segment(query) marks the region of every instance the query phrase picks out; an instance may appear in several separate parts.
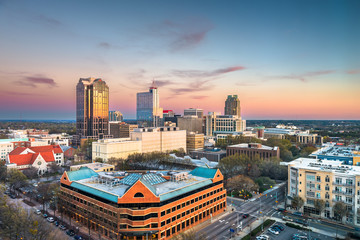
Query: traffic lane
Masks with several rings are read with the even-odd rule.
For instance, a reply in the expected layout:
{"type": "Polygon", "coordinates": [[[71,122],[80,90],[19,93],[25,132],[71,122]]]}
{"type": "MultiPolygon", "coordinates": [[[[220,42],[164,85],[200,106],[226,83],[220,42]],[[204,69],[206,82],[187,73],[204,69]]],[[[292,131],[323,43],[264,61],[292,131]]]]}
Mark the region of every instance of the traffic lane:
{"type": "Polygon", "coordinates": [[[211,236],[213,237],[218,236],[221,232],[226,230],[227,227],[229,227],[236,222],[237,217],[237,213],[235,212],[233,213],[232,213],[225,218],[216,221],[216,222],[198,232],[201,234],[203,234],[207,236],[207,237],[211,236]]]}

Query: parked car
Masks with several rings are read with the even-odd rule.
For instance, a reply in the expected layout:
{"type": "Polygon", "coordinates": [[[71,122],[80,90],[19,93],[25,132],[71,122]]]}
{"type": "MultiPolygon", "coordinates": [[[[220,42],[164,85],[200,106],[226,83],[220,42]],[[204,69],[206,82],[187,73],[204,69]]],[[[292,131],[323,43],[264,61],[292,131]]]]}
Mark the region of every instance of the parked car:
{"type": "Polygon", "coordinates": [[[285,221],[293,221],[293,219],[287,216],[284,216],[281,218],[285,221]]]}
{"type": "Polygon", "coordinates": [[[68,230],[67,229],[66,234],[70,236],[74,236],[75,234],[76,233],[72,230],[68,230]]]}
{"type": "Polygon", "coordinates": [[[60,225],[59,227],[60,229],[65,231],[67,229],[64,225],[60,225]]]}
{"type": "Polygon", "coordinates": [[[301,219],[295,219],[294,222],[297,223],[307,226],[309,224],[307,222],[301,219]]]}
{"type": "Polygon", "coordinates": [[[243,214],[243,218],[245,218],[249,217],[249,214],[243,214]]]}
{"type": "Polygon", "coordinates": [[[48,218],[48,216],[46,213],[44,214],[43,215],[44,218],[48,218]]]}
{"type": "Polygon", "coordinates": [[[281,231],[281,229],[280,228],[276,226],[273,226],[269,228],[280,233],[281,231]]]}
{"type": "Polygon", "coordinates": [[[269,232],[274,234],[277,235],[279,234],[279,231],[277,231],[271,228],[268,229],[269,232]]]}
{"type": "Polygon", "coordinates": [[[269,240],[270,239],[269,236],[265,235],[259,235],[261,236],[257,236],[256,239],[257,240],[269,240]]]}
{"type": "Polygon", "coordinates": [[[84,240],[84,238],[78,235],[75,235],[74,238],[76,240],[84,240]]]}
{"type": "Polygon", "coordinates": [[[278,225],[273,225],[273,227],[279,228],[282,232],[284,229],[285,228],[281,225],[280,225],[276,224],[278,225]]]}
{"type": "Polygon", "coordinates": [[[277,210],[280,212],[286,212],[286,209],[284,208],[278,208],[277,210]]]}
{"type": "Polygon", "coordinates": [[[55,226],[59,226],[59,222],[57,221],[54,222],[55,226]]]}
{"type": "Polygon", "coordinates": [[[51,223],[55,221],[53,217],[49,217],[48,216],[47,221],[51,223]]]}
{"type": "Polygon", "coordinates": [[[293,212],[293,216],[294,215],[302,217],[303,215],[303,213],[299,212],[293,212]]]}
{"type": "Polygon", "coordinates": [[[35,214],[40,215],[41,213],[42,212],[38,209],[35,209],[34,212],[35,214]]]}

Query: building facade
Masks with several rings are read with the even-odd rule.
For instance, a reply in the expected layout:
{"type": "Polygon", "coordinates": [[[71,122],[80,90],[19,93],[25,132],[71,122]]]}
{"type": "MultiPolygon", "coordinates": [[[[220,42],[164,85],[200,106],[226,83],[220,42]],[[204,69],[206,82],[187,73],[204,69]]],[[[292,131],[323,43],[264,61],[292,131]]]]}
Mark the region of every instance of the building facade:
{"type": "Polygon", "coordinates": [[[226,210],[226,191],[223,185],[223,176],[218,169],[197,168],[190,172],[186,171],[172,171],[160,172],[152,171],[148,173],[143,172],[129,173],[115,173],[111,174],[102,172],[97,173],[88,168],[82,168],[77,171],[65,172],[61,178],[60,196],[58,206],[62,214],[66,214],[81,224],[89,226],[92,232],[113,239],[129,239],[134,240],[157,239],[166,240],[209,219],[226,210]]]}
{"type": "Polygon", "coordinates": [[[231,115],[236,116],[239,118],[241,118],[241,112],[240,101],[237,95],[228,95],[226,100],[225,103],[225,112],[224,110],[225,115],[231,115]]]}
{"type": "Polygon", "coordinates": [[[76,129],[79,143],[81,138],[91,138],[95,139],[102,138],[106,138],[108,134],[109,110],[109,88],[106,83],[106,82],[99,78],[98,79],[92,78],[80,78],[80,79],[76,87],[76,129]]]}
{"type": "Polygon", "coordinates": [[[16,148],[19,147],[30,147],[31,145],[31,141],[34,139],[24,138],[14,138],[12,139],[0,139],[0,160],[5,161],[7,160],[8,154],[16,148]]]}
{"type": "Polygon", "coordinates": [[[242,120],[242,119],[236,116],[230,115],[221,115],[217,113],[211,112],[206,117],[205,128],[205,132],[206,136],[215,136],[218,134],[233,134],[238,132],[242,132],[246,130],[246,120],[242,120]]]}
{"type": "Polygon", "coordinates": [[[202,150],[204,147],[204,134],[196,133],[192,132],[188,132],[190,133],[187,133],[186,138],[187,152],[189,153],[192,151],[202,150]]]}
{"type": "Polygon", "coordinates": [[[318,145],[322,146],[323,142],[323,137],[318,135],[319,134],[302,133],[296,135],[296,142],[298,143],[305,144],[309,144],[318,145]]]}
{"type": "Polygon", "coordinates": [[[123,116],[121,112],[119,111],[109,111],[109,121],[118,122],[122,122],[123,120],[123,116]]]}
{"type": "Polygon", "coordinates": [[[110,135],[114,138],[129,138],[130,136],[130,131],[131,133],[134,129],[138,128],[138,125],[134,124],[129,124],[122,122],[111,122],[109,123],[110,135]]]}
{"type": "Polygon", "coordinates": [[[191,108],[187,109],[184,109],[184,116],[196,116],[201,119],[203,118],[203,109],[191,108]]]}
{"type": "Polygon", "coordinates": [[[182,130],[186,130],[188,132],[192,132],[203,133],[203,118],[199,118],[196,116],[186,115],[188,116],[180,117],[177,119],[178,123],[178,127],[182,130]]]}
{"type": "Polygon", "coordinates": [[[255,157],[256,155],[260,155],[258,156],[263,159],[268,159],[274,157],[280,158],[280,150],[278,146],[273,147],[265,146],[259,143],[242,143],[244,144],[239,144],[228,146],[226,149],[226,155],[228,156],[237,154],[241,155],[242,154],[246,155],[251,158],[255,157]]]}
{"type": "Polygon", "coordinates": [[[137,93],[137,121],[139,126],[144,127],[158,127],[162,125],[163,114],[163,110],[164,109],[160,108],[159,101],[159,97],[158,88],[156,87],[154,81],[148,92],[145,92],[137,93]]]}
{"type": "Polygon", "coordinates": [[[94,161],[98,158],[99,158],[106,162],[107,161],[111,158],[121,158],[125,159],[130,155],[136,153],[141,153],[142,146],[142,142],[140,141],[131,141],[130,138],[115,138],[113,139],[100,139],[97,141],[92,143],[92,160],[94,161]]]}
{"type": "Polygon", "coordinates": [[[320,215],[324,217],[331,218],[333,217],[338,218],[333,210],[334,205],[340,202],[346,205],[348,212],[348,216],[344,217],[343,221],[351,225],[360,226],[360,212],[358,212],[360,205],[360,166],[349,166],[345,165],[340,161],[323,160],[307,158],[299,158],[294,161],[282,164],[288,166],[288,203],[291,204],[291,199],[296,196],[300,196],[304,201],[304,205],[302,208],[305,214],[320,215]],[[315,201],[320,199],[325,201],[325,209],[320,213],[314,206],[315,201]]]}

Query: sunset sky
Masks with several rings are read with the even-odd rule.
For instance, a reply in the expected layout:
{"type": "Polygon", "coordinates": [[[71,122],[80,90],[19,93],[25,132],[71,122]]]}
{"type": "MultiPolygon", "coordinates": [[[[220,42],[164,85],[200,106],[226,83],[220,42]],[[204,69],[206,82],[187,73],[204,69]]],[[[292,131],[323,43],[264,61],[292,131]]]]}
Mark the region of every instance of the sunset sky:
{"type": "Polygon", "coordinates": [[[225,100],[228,94],[237,94],[241,102],[243,119],[360,119],[360,1],[355,0],[323,1],[318,0],[278,1],[265,0],[261,1],[212,1],[208,0],[196,1],[100,1],[78,0],[40,1],[0,0],[0,119],[75,119],[75,88],[79,78],[92,77],[101,78],[106,81],[110,89],[110,110],[120,110],[126,119],[136,118],[136,92],[146,91],[154,78],[159,89],[161,107],[182,114],[184,108],[202,108],[206,112],[210,111],[223,112],[225,100]]]}

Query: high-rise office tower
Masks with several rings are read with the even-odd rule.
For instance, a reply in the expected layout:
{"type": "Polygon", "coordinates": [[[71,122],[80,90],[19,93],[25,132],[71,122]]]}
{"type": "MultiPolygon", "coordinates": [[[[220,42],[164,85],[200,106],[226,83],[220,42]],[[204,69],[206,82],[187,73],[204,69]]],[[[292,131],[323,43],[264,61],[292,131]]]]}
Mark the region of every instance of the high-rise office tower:
{"type": "Polygon", "coordinates": [[[157,127],[161,126],[162,122],[163,114],[163,109],[159,107],[159,95],[157,87],[155,86],[155,82],[153,81],[152,85],[149,90],[149,92],[145,92],[137,93],[137,121],[139,126],[144,127],[157,127]]]}
{"type": "Polygon", "coordinates": [[[80,78],[80,79],[76,87],[76,127],[77,133],[79,140],[82,138],[91,138],[95,139],[107,137],[108,133],[109,111],[109,88],[106,83],[106,82],[99,78],[98,79],[92,78],[80,78]]]}
{"type": "Polygon", "coordinates": [[[223,115],[231,115],[236,116],[240,118],[241,118],[241,114],[240,101],[237,95],[228,95],[228,96],[225,102],[225,114],[223,115]]]}

